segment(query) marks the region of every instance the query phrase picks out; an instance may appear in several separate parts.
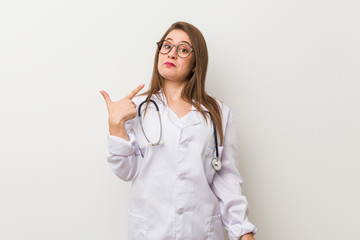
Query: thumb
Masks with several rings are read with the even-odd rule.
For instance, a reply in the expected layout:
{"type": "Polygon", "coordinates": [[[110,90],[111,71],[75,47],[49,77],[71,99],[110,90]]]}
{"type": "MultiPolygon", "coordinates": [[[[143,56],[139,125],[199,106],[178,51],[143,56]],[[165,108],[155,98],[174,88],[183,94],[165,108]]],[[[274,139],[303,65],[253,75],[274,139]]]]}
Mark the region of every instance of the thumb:
{"type": "Polygon", "coordinates": [[[109,106],[112,102],[112,101],[109,96],[107,92],[105,90],[101,90],[100,92],[102,95],[105,101],[108,108],[109,108],[109,106]]]}

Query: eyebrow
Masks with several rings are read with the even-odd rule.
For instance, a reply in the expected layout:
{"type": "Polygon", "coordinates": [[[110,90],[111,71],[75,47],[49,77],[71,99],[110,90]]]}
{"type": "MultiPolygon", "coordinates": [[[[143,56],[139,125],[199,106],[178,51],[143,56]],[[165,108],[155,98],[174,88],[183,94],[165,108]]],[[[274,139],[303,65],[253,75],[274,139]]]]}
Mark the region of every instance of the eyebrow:
{"type": "MultiPolygon", "coordinates": [[[[186,43],[191,46],[191,44],[186,41],[180,41],[186,43]]],[[[169,39],[173,41],[173,39],[172,38],[168,38],[164,40],[168,40],[169,39]]]]}

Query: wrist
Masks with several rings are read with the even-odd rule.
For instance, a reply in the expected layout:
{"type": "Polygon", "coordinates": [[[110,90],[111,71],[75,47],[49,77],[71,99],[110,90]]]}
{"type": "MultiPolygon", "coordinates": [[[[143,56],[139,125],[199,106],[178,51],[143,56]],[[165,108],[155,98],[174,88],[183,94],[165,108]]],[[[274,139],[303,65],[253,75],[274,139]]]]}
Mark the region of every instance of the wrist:
{"type": "Polygon", "coordinates": [[[253,233],[248,233],[243,235],[238,239],[241,240],[254,240],[253,233]]]}
{"type": "Polygon", "coordinates": [[[126,131],[125,124],[124,122],[120,122],[122,123],[114,124],[110,124],[109,122],[109,131],[110,135],[122,138],[128,141],[129,141],[129,138],[126,131]]]}
{"type": "Polygon", "coordinates": [[[117,129],[121,129],[125,128],[125,125],[126,121],[124,120],[112,120],[110,117],[108,120],[109,128],[114,129],[114,130],[117,129]]]}

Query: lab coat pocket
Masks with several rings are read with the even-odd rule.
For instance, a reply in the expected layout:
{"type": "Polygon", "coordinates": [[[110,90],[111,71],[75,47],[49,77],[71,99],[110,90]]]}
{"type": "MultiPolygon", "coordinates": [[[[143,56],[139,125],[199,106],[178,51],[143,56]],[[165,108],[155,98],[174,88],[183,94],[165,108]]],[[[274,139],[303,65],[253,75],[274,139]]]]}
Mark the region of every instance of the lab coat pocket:
{"type": "Polygon", "coordinates": [[[224,234],[223,227],[221,219],[221,214],[210,217],[209,234],[209,236],[208,240],[224,240],[224,234]]]}
{"type": "Polygon", "coordinates": [[[128,214],[128,240],[145,240],[147,239],[148,229],[148,223],[146,218],[139,215],[132,213],[129,209],[128,214]]]}

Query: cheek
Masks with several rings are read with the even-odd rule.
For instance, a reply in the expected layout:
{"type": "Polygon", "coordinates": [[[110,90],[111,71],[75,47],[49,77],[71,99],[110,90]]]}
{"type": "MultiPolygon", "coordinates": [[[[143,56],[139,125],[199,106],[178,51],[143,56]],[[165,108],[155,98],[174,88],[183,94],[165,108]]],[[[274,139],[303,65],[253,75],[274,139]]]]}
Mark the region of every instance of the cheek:
{"type": "Polygon", "coordinates": [[[163,60],[162,61],[162,56],[160,55],[159,54],[157,66],[158,71],[160,71],[160,68],[162,64],[163,60]]]}
{"type": "Polygon", "coordinates": [[[185,62],[187,63],[183,63],[185,64],[183,65],[186,70],[188,71],[192,69],[193,65],[194,64],[192,60],[189,61],[185,62]]]}
{"type": "Polygon", "coordinates": [[[158,59],[157,68],[159,71],[160,67],[160,59],[158,59]]]}
{"type": "Polygon", "coordinates": [[[185,60],[187,61],[185,62],[184,63],[184,67],[188,70],[193,68],[194,64],[194,58],[193,57],[185,60]]]}

